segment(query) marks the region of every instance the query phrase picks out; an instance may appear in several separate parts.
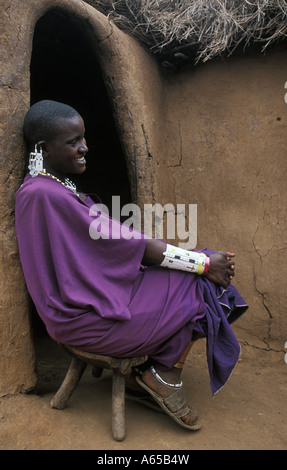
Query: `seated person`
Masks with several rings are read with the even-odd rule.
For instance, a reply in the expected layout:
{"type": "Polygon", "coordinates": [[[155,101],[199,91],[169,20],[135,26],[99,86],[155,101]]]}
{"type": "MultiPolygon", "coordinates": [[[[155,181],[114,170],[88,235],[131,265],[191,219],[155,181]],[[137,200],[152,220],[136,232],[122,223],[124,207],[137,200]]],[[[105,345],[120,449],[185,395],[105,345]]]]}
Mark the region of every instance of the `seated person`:
{"type": "MultiPolygon", "coordinates": [[[[142,369],[131,374],[130,384],[148,394],[170,416],[180,425],[190,430],[198,430],[200,426],[197,412],[186,404],[181,374],[185,359],[193,341],[204,336],[207,342],[207,358],[212,394],[216,393],[227,381],[239,357],[240,347],[230,326],[248,307],[231,282],[235,273],[234,254],[229,252],[198,252],[181,250],[160,240],[144,236],[130,238],[124,234],[130,229],[118,221],[121,236],[116,239],[103,237],[93,239],[88,232],[94,217],[92,209],[95,203],[91,196],[81,193],[66,175],[85,173],[87,146],[83,119],[76,110],[64,104],[46,99],[33,105],[25,116],[24,133],[30,152],[29,171],[16,195],[16,227],[20,256],[27,287],[38,312],[46,326],[49,335],[56,341],[89,352],[123,358],[146,355],[150,358],[142,369]]],[[[109,225],[112,219],[103,214],[109,225]]]]}

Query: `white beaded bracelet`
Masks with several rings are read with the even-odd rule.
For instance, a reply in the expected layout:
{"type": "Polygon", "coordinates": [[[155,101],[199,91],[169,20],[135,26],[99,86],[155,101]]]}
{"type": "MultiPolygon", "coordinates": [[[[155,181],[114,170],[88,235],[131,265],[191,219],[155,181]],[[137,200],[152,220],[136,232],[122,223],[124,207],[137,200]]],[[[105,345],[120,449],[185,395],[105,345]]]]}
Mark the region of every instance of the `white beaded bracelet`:
{"type": "Polygon", "coordinates": [[[200,275],[204,274],[208,271],[209,263],[209,257],[203,253],[199,253],[191,251],[185,250],[181,248],[167,244],[166,251],[163,253],[165,257],[161,264],[161,266],[169,268],[174,269],[192,272],[200,275]]]}

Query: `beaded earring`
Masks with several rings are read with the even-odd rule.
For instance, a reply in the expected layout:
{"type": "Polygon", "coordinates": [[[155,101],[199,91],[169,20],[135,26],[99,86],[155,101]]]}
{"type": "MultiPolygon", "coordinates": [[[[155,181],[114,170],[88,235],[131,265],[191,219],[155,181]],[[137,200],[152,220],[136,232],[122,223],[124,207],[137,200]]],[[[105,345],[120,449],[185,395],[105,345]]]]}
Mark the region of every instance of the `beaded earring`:
{"type": "Polygon", "coordinates": [[[43,172],[43,158],[41,146],[39,151],[38,152],[37,145],[36,143],[35,145],[35,150],[34,152],[30,152],[29,157],[29,162],[28,169],[30,170],[29,174],[33,177],[37,176],[42,170],[43,172]]]}

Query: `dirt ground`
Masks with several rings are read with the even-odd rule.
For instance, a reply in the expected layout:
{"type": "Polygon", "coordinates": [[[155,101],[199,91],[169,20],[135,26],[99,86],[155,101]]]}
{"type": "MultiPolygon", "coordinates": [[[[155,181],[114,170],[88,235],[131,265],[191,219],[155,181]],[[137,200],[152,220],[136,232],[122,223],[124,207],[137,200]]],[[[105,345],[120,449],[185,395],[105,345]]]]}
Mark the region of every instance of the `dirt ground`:
{"type": "Polygon", "coordinates": [[[228,383],[214,398],[211,395],[205,357],[205,344],[202,340],[196,343],[188,359],[183,376],[187,400],[198,409],[203,429],[196,432],[190,432],[180,427],[170,418],[128,400],[126,402],[126,439],[121,442],[114,441],[111,434],[111,371],[104,371],[102,378],[97,379],[92,376],[91,368],[87,368],[81,381],[65,409],[60,411],[50,408],[50,400],[63,379],[70,357],[45,336],[37,339],[37,354],[38,386],[32,393],[5,397],[0,399],[0,450],[88,450],[109,451],[146,450],[165,451],[180,450],[184,451],[201,450],[287,450],[287,409],[286,404],[287,384],[286,379],[287,365],[284,360],[284,350],[276,353],[242,344],[241,358],[228,383]]]}

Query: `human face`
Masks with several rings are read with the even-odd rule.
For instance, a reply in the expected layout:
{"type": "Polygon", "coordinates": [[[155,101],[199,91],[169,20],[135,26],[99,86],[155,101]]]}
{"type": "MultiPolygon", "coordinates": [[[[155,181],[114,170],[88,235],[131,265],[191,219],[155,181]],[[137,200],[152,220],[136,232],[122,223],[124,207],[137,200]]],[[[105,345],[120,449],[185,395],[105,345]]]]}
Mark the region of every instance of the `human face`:
{"type": "Polygon", "coordinates": [[[85,133],[85,129],[83,119],[79,116],[75,116],[74,118],[64,119],[64,118],[59,121],[59,130],[52,140],[43,142],[42,145],[44,161],[44,166],[47,171],[60,178],[64,177],[66,173],[81,174],[86,170],[86,164],[85,155],[88,149],[84,135],[85,133]]]}

